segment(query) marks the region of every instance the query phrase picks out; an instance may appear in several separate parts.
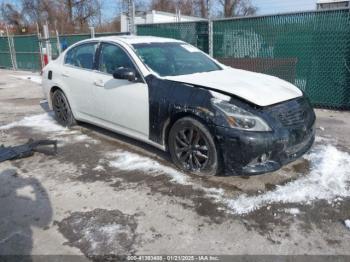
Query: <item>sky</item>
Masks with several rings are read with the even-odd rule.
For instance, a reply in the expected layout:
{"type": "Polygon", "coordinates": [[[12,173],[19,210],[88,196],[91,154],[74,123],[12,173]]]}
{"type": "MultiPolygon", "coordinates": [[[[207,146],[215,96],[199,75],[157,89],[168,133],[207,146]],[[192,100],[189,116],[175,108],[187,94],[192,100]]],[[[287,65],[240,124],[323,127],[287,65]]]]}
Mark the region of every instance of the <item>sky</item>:
{"type": "MultiPolygon", "coordinates": [[[[259,15],[272,14],[288,12],[293,12],[309,10],[316,10],[316,0],[250,0],[258,9],[257,14],[259,15]]],[[[115,3],[120,0],[103,0],[104,11],[107,17],[112,17],[117,8],[116,9],[117,4],[115,3]]],[[[211,0],[215,5],[216,0],[211,0]]],[[[150,1],[146,0],[144,1],[150,1]]]]}
{"type": "MultiPolygon", "coordinates": [[[[280,13],[301,11],[308,10],[314,10],[316,7],[316,0],[251,0],[254,5],[258,8],[257,14],[260,15],[280,13]]],[[[103,16],[104,20],[109,20],[115,16],[118,11],[117,6],[119,0],[101,0],[103,4],[103,16]]],[[[18,5],[21,1],[19,0],[0,0],[0,3],[3,2],[17,3],[18,5]]],[[[213,3],[217,2],[216,0],[212,0],[213,3]]],[[[146,0],[144,1],[150,1],[146,0]]]]}
{"type": "Polygon", "coordinates": [[[315,10],[316,8],[316,0],[251,0],[254,5],[258,8],[258,14],[264,15],[265,14],[271,14],[289,12],[293,12],[309,10],[315,10]]]}

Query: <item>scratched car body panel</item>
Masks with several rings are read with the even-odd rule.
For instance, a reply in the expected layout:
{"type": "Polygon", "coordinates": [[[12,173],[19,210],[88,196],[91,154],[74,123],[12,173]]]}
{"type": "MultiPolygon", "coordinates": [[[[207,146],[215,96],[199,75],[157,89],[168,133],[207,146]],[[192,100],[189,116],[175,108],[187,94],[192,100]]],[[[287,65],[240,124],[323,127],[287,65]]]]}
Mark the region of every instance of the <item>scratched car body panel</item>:
{"type": "Polygon", "coordinates": [[[275,171],[304,154],[313,144],[315,132],[314,128],[315,114],[308,100],[300,90],[290,83],[275,77],[231,68],[221,64],[196,48],[182,41],[172,39],[153,37],[120,36],[98,38],[81,41],[62,53],[60,57],[45,67],[43,71],[43,88],[50,105],[60,123],[67,126],[74,124],[76,120],[88,122],[134,138],[170,152],[173,161],[178,168],[191,173],[210,175],[252,175],[275,171]]]}

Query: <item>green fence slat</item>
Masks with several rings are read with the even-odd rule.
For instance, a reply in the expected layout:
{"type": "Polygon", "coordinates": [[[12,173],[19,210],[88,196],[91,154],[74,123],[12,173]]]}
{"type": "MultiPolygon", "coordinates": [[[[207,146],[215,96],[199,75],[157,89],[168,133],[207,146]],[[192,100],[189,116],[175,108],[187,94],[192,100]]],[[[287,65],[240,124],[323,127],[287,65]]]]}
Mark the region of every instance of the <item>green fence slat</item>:
{"type": "Polygon", "coordinates": [[[16,52],[16,54],[17,68],[21,70],[29,70],[36,71],[40,70],[41,66],[40,59],[40,54],[38,38],[36,35],[22,35],[20,36],[15,36],[13,37],[14,43],[14,48],[16,52]]]}
{"type": "Polygon", "coordinates": [[[280,15],[213,21],[213,33],[214,57],[223,62],[234,67],[274,75],[293,83],[306,93],[315,106],[345,109],[350,109],[350,30],[349,9],[342,10],[332,10],[324,12],[308,12],[280,15]]]}
{"type": "Polygon", "coordinates": [[[60,37],[60,41],[66,41],[68,45],[69,46],[75,44],[75,43],[83,40],[88,39],[90,38],[90,34],[78,34],[76,35],[61,35],[60,37]]]}
{"type": "Polygon", "coordinates": [[[0,68],[12,68],[11,56],[10,55],[9,50],[8,41],[7,37],[0,37],[0,68]]]}

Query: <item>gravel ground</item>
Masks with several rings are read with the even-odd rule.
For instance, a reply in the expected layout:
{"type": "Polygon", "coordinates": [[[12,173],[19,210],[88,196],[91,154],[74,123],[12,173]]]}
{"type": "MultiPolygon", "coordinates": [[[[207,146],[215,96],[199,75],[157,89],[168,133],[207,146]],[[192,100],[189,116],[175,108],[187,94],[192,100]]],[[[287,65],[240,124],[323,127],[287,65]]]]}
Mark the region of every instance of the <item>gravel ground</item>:
{"type": "Polygon", "coordinates": [[[49,114],[42,109],[40,102],[43,98],[37,74],[0,70],[0,144],[13,145],[24,143],[30,138],[39,139],[57,139],[59,143],[58,155],[37,154],[29,158],[0,163],[0,254],[65,255],[83,255],[90,258],[96,255],[164,254],[263,255],[350,255],[350,230],[348,226],[350,217],[350,136],[350,113],[317,109],[317,140],[310,153],[301,159],[274,173],[253,177],[199,177],[181,173],[170,163],[168,155],[150,146],[87,124],[82,124],[69,130],[58,126],[49,114]]]}

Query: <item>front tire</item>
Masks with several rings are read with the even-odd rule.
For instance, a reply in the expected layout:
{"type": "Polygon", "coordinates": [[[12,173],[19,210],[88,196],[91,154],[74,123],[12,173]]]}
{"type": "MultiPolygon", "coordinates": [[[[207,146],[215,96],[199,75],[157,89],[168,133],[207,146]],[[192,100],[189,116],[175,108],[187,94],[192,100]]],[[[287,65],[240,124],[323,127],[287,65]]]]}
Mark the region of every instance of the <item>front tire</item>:
{"type": "Polygon", "coordinates": [[[190,117],[185,117],[175,122],[170,131],[169,135],[168,144],[171,157],[174,164],[181,170],[195,174],[211,175],[209,176],[217,175],[220,170],[220,166],[219,155],[213,138],[208,129],[199,121],[190,117]]]}
{"type": "Polygon", "coordinates": [[[68,100],[65,95],[61,90],[57,90],[53,93],[52,98],[52,104],[55,115],[57,122],[63,126],[68,127],[74,126],[76,123],[76,121],[71,110],[68,100]]]}

